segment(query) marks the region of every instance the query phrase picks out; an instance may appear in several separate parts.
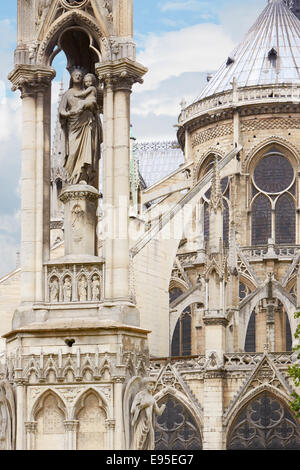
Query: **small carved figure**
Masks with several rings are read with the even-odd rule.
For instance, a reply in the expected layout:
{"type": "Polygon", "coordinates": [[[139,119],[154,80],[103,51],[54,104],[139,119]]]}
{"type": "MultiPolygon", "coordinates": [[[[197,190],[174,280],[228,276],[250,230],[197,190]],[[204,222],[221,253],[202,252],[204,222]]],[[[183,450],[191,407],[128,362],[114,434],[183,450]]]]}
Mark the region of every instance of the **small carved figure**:
{"type": "Polygon", "coordinates": [[[85,276],[81,276],[81,277],[78,283],[78,289],[79,299],[82,303],[83,302],[87,300],[87,282],[85,276]]]}
{"type": "Polygon", "coordinates": [[[51,4],[52,0],[39,0],[38,9],[38,18],[37,16],[36,24],[39,25],[42,23],[46,16],[49,8],[51,4]]]}
{"type": "Polygon", "coordinates": [[[100,300],[100,281],[97,275],[94,275],[92,281],[92,299],[93,301],[97,301],[100,300]]]}
{"type": "Polygon", "coordinates": [[[59,298],[59,285],[58,281],[56,277],[55,277],[51,280],[50,285],[50,301],[53,302],[58,302],[59,298]]]}
{"type": "Polygon", "coordinates": [[[80,112],[85,109],[89,109],[93,111],[96,104],[97,107],[97,90],[95,85],[96,83],[96,79],[94,75],[92,74],[86,74],[83,80],[84,85],[86,89],[74,95],[77,98],[85,98],[78,106],[76,112],[80,112]]]}
{"type": "Polygon", "coordinates": [[[153,396],[155,385],[155,379],[149,378],[142,379],[142,384],[146,389],[139,392],[135,397],[131,407],[131,425],[133,429],[133,435],[131,443],[131,450],[153,450],[155,446],[154,431],[154,425],[155,415],[161,416],[165,409],[165,405],[158,406],[154,397],[153,396]]]}
{"type": "Polygon", "coordinates": [[[65,302],[71,302],[72,294],[72,282],[70,277],[68,276],[67,276],[64,281],[63,289],[64,301],[65,302]]]}

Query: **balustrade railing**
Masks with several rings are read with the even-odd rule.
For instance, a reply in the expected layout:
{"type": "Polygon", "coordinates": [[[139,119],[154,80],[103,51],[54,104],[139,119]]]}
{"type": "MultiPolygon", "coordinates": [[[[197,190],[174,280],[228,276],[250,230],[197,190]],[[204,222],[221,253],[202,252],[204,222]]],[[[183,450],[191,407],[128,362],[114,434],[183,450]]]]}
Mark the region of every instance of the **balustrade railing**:
{"type": "Polygon", "coordinates": [[[223,108],[227,108],[233,106],[243,106],[241,105],[262,102],[272,102],[285,101],[300,102],[300,86],[296,85],[272,85],[274,86],[247,87],[238,89],[235,93],[231,90],[205,98],[193,103],[182,111],[179,117],[179,123],[182,124],[189,120],[206,113],[209,110],[216,110],[217,111],[223,108]]]}

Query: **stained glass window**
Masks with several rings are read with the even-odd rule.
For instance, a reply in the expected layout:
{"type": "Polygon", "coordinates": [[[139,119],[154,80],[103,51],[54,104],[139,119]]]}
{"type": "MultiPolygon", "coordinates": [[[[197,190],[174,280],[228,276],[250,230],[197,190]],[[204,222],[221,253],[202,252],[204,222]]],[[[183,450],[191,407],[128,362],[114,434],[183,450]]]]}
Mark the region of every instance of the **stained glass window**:
{"type": "Polygon", "coordinates": [[[164,403],[166,406],[165,410],[161,417],[158,417],[156,421],[155,432],[155,450],[183,450],[202,450],[202,442],[200,432],[195,420],[189,411],[177,400],[173,397],[168,396],[159,403],[160,407],[164,403]]]}
{"type": "Polygon", "coordinates": [[[276,244],[295,244],[295,226],[296,222],[295,217],[295,203],[291,196],[285,193],[278,200],[276,204],[275,212],[276,216],[276,244]]]}
{"type": "Polygon", "coordinates": [[[247,331],[245,345],[245,352],[255,352],[256,350],[256,337],[255,333],[256,327],[256,316],[255,311],[253,311],[250,318],[247,331]]]}
{"type": "Polygon", "coordinates": [[[270,202],[267,197],[262,194],[260,194],[255,200],[252,207],[252,245],[264,245],[268,243],[268,240],[271,236],[271,206],[270,202]]]}
{"type": "Polygon", "coordinates": [[[230,432],[227,446],[229,450],[300,450],[300,431],[299,426],[288,407],[268,392],[263,392],[244,407],[237,417],[230,432]]]}
{"type": "Polygon", "coordinates": [[[187,307],[181,315],[176,325],[173,336],[172,340],[171,351],[172,357],[185,356],[190,356],[191,354],[191,307],[187,307]]]}
{"type": "Polygon", "coordinates": [[[254,174],[254,180],[259,189],[265,192],[270,193],[278,193],[283,191],[287,189],[291,184],[293,180],[294,176],[294,172],[292,167],[288,160],[284,156],[278,155],[271,155],[263,158],[258,164],[255,169],[254,174]]]}

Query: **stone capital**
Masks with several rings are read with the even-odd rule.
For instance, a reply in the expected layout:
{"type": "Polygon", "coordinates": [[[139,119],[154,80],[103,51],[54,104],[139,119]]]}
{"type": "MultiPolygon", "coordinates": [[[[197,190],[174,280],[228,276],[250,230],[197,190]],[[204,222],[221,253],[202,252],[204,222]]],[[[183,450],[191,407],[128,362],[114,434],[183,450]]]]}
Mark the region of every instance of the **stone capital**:
{"type": "Polygon", "coordinates": [[[149,70],[140,64],[129,59],[123,59],[119,60],[110,62],[96,64],[96,71],[99,81],[104,84],[105,87],[109,88],[109,87],[116,91],[117,90],[131,91],[132,87],[134,83],[144,83],[142,78],[146,73],[149,70]]]}
{"type": "Polygon", "coordinates": [[[79,424],[79,421],[77,420],[67,420],[65,421],[64,422],[64,426],[66,431],[71,432],[76,432],[79,424]]]}
{"type": "Polygon", "coordinates": [[[114,383],[119,384],[123,384],[125,381],[125,377],[121,376],[114,376],[112,379],[114,383]]]}
{"type": "Polygon", "coordinates": [[[37,422],[26,422],[24,423],[26,431],[26,432],[35,433],[36,433],[37,427],[37,422]]]}
{"type": "Polygon", "coordinates": [[[79,185],[74,185],[66,187],[63,191],[59,198],[64,204],[72,200],[91,200],[97,202],[100,197],[100,195],[98,191],[93,187],[86,184],[77,184],[79,185]]]}
{"type": "Polygon", "coordinates": [[[50,85],[52,81],[56,74],[55,70],[51,67],[40,66],[26,65],[19,65],[7,76],[13,85],[12,89],[13,91],[20,90],[21,92],[21,97],[24,98],[28,96],[33,96],[40,92],[44,92],[50,85]]]}
{"type": "Polygon", "coordinates": [[[116,425],[116,421],[115,420],[111,420],[107,419],[105,422],[106,429],[108,430],[112,429],[110,430],[114,430],[116,425]]]}

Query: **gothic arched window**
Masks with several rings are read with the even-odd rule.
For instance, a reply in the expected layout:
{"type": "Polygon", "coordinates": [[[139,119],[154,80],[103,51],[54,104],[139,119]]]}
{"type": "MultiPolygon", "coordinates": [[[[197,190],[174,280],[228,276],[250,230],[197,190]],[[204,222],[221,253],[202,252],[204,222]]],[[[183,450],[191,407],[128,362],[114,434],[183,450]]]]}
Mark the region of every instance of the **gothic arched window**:
{"type": "Polygon", "coordinates": [[[158,405],[166,404],[165,412],[156,420],[155,433],[155,450],[178,450],[182,451],[191,450],[202,450],[202,442],[200,432],[195,420],[189,411],[177,400],[173,397],[167,396],[158,405]]]}
{"type": "Polygon", "coordinates": [[[257,164],[252,177],[252,245],[267,245],[269,237],[275,239],[275,244],[295,244],[295,229],[296,225],[295,210],[295,173],[293,168],[288,159],[275,148],[272,148],[257,164]],[[276,213],[272,219],[272,211],[276,213]]]}
{"type": "Polygon", "coordinates": [[[227,449],[230,450],[300,450],[300,431],[298,423],[287,406],[271,394],[267,392],[263,392],[244,407],[235,420],[229,435],[227,449]]]}
{"type": "Polygon", "coordinates": [[[289,194],[285,193],[278,200],[276,204],[275,212],[276,216],[276,244],[295,244],[295,222],[296,224],[295,215],[295,203],[293,199],[289,194]]]}
{"type": "Polygon", "coordinates": [[[271,204],[268,198],[262,194],[259,194],[256,198],[253,204],[252,209],[252,245],[264,245],[268,243],[268,239],[271,238],[271,204]]]}
{"type": "Polygon", "coordinates": [[[172,357],[186,356],[190,356],[192,348],[191,339],[191,335],[192,331],[191,330],[192,322],[191,311],[191,307],[187,307],[184,311],[180,316],[179,320],[177,322],[172,339],[171,352],[172,357]]]}

